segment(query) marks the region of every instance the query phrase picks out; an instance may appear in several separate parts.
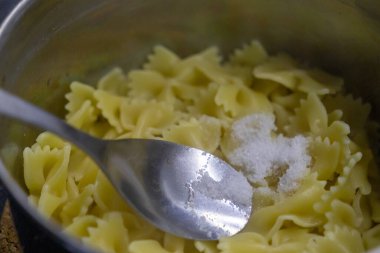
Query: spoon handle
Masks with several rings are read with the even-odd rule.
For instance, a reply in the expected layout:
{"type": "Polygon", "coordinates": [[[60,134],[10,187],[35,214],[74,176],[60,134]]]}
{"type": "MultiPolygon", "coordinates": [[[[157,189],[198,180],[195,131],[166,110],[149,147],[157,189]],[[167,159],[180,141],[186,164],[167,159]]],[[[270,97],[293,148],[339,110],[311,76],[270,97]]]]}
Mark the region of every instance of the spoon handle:
{"type": "Polygon", "coordinates": [[[0,114],[16,119],[35,126],[53,133],[74,144],[85,151],[99,164],[101,157],[101,153],[104,146],[103,141],[95,138],[74,128],[55,116],[5,91],[0,88],[0,114]]]}

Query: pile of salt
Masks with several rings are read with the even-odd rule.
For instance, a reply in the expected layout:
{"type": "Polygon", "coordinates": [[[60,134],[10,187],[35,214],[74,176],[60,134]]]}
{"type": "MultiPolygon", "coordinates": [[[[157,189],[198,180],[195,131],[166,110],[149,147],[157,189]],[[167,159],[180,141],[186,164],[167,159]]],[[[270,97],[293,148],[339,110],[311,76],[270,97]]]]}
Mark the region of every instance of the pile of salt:
{"type": "Polygon", "coordinates": [[[231,131],[231,138],[238,143],[237,148],[228,153],[227,157],[230,163],[241,168],[249,181],[255,186],[260,187],[270,187],[273,182],[269,182],[268,178],[278,178],[276,182],[276,191],[284,193],[288,193],[297,189],[301,180],[309,170],[309,164],[311,159],[307,152],[308,144],[308,139],[300,135],[290,138],[279,135],[273,138],[272,135],[276,129],[274,121],[274,116],[270,114],[253,114],[236,121],[233,125],[231,131]]]}

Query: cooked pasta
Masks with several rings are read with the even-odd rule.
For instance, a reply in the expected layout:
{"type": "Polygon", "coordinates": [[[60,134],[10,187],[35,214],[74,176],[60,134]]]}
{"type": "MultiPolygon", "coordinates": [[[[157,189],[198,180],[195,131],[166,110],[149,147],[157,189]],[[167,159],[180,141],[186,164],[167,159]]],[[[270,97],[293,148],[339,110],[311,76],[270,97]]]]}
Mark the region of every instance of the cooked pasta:
{"type": "MultiPolygon", "coordinates": [[[[273,173],[266,171],[266,177],[262,177],[259,185],[252,181],[255,193],[253,199],[254,211],[245,229],[237,235],[217,241],[191,241],[160,231],[138,216],[121,198],[96,165],[77,148],[49,133],[40,133],[34,145],[24,149],[24,176],[30,200],[43,214],[61,224],[64,231],[81,239],[85,244],[108,253],[190,253],[194,252],[211,253],[308,252],[312,253],[337,252],[351,253],[363,252],[380,245],[380,193],[372,183],[368,175],[375,181],[380,179],[371,149],[369,133],[374,130],[374,124],[369,120],[370,106],[361,100],[343,92],[343,80],[320,70],[304,67],[289,56],[284,54],[269,56],[260,42],[254,41],[231,54],[229,60],[224,61],[215,47],[183,59],[163,46],[157,46],[142,69],[130,71],[126,74],[119,68],[113,69],[101,79],[95,87],[79,82],[73,82],[67,95],[66,118],[68,123],[99,138],[111,139],[120,138],[149,138],[162,139],[199,148],[215,154],[230,162],[239,170],[246,171],[245,163],[235,164],[231,157],[241,146],[244,139],[235,138],[233,133],[234,125],[252,115],[268,115],[269,119],[274,119],[274,126],[265,130],[267,140],[291,140],[299,136],[307,147],[303,152],[308,154],[302,166],[307,175],[298,176],[290,191],[281,191],[279,187],[289,181],[281,180],[287,172],[287,157],[283,158],[273,173]]],[[[255,135],[258,125],[248,126],[247,132],[255,135]]],[[[262,135],[254,139],[260,144],[262,135]]]]}

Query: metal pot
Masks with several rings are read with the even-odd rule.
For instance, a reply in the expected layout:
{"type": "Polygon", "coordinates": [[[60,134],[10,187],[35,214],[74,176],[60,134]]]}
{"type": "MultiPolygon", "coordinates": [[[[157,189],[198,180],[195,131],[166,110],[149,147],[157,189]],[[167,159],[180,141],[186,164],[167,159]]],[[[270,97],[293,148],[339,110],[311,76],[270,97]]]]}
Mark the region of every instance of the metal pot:
{"type": "MultiPolygon", "coordinates": [[[[373,105],[373,117],[380,120],[380,38],[380,3],[376,0],[311,0],[307,1],[295,0],[206,0],[144,0],[83,0],[79,1],[71,0],[64,1],[24,0],[19,3],[0,28],[0,86],[58,115],[63,115],[64,93],[68,91],[68,84],[73,80],[94,81],[105,72],[107,67],[119,65],[126,69],[139,66],[155,44],[163,44],[183,56],[200,50],[212,45],[217,45],[226,53],[255,38],[260,39],[271,53],[285,51],[297,58],[311,65],[320,67],[345,78],[347,89],[373,105]]],[[[60,232],[59,226],[41,216],[34,207],[28,204],[22,173],[22,148],[33,143],[37,132],[31,128],[0,117],[0,153],[2,161],[0,165],[0,177],[14,198],[23,209],[65,247],[74,252],[92,252],[76,240],[60,232]]]]}

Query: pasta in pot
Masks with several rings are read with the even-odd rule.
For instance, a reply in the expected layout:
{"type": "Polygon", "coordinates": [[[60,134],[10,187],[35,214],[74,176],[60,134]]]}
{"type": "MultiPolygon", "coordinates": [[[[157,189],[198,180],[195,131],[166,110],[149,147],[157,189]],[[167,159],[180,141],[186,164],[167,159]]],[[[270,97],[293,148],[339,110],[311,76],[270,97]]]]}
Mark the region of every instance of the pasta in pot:
{"type": "MultiPolygon", "coordinates": [[[[343,80],[319,70],[306,68],[287,55],[269,56],[261,44],[257,40],[232,53],[228,61],[223,62],[217,48],[212,48],[183,59],[164,47],[158,45],[142,69],[124,74],[120,68],[113,69],[100,80],[95,88],[79,82],[72,82],[70,91],[66,96],[68,102],[66,120],[72,125],[95,136],[106,139],[123,138],[154,138],[167,140],[199,148],[215,154],[234,163],[231,157],[233,150],[241,144],[231,134],[234,124],[245,117],[259,113],[269,115],[275,119],[275,129],[268,132],[268,136],[290,138],[298,135],[308,139],[307,151],[309,156],[307,174],[297,181],[298,187],[284,193],[274,188],[268,183],[255,188],[253,201],[254,211],[246,228],[237,235],[217,241],[196,241],[186,240],[161,231],[144,221],[123,201],[93,162],[75,147],[49,133],[41,133],[33,146],[24,149],[24,176],[30,200],[43,214],[61,224],[65,232],[78,237],[86,244],[105,252],[158,253],[201,252],[205,253],[292,252],[363,252],[380,244],[380,196],[376,186],[370,183],[369,178],[380,179],[371,149],[369,133],[377,131],[377,125],[369,120],[370,106],[355,98],[342,92],[343,80]]],[[[247,168],[240,164],[235,166],[243,171],[247,168]]]]}

